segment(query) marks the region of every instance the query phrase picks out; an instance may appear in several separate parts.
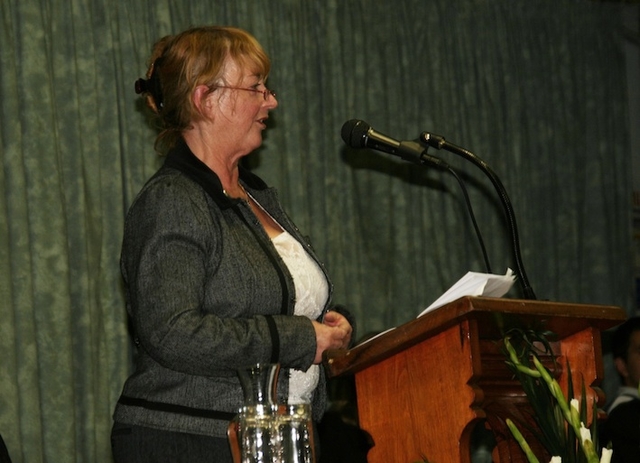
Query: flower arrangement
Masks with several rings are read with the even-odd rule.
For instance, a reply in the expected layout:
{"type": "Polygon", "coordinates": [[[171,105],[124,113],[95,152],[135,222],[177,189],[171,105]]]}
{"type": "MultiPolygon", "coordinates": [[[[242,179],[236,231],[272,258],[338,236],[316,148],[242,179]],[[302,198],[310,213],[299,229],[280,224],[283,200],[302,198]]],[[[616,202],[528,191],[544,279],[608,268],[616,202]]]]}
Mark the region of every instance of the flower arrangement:
{"type": "MultiPolygon", "coordinates": [[[[539,359],[539,353],[551,353],[551,348],[546,338],[546,334],[532,331],[513,330],[504,337],[504,344],[508,358],[507,363],[521,383],[533,410],[537,429],[522,423],[519,425],[527,427],[552,457],[549,463],[610,463],[612,450],[607,448],[602,449],[601,457],[598,459],[597,425],[597,404],[592,403],[593,419],[590,427],[586,428],[587,416],[586,394],[583,383],[581,400],[574,398],[571,371],[568,364],[568,393],[566,398],[558,383],[539,359]],[[545,348],[541,350],[534,345],[536,341],[545,348]]],[[[507,418],[506,423],[530,463],[539,463],[538,459],[514,422],[507,418]]]]}

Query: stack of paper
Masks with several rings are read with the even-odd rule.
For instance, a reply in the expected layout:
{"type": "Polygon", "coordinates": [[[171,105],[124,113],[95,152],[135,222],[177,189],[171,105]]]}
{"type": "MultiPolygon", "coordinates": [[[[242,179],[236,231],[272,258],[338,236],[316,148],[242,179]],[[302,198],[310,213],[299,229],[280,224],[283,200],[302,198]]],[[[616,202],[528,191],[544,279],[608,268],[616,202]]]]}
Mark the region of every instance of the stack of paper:
{"type": "Polygon", "coordinates": [[[465,275],[447,291],[421,313],[418,317],[423,315],[428,312],[464,296],[474,296],[501,297],[509,291],[513,284],[515,279],[515,275],[511,269],[507,269],[506,275],[499,275],[473,272],[469,272],[465,275]]]}

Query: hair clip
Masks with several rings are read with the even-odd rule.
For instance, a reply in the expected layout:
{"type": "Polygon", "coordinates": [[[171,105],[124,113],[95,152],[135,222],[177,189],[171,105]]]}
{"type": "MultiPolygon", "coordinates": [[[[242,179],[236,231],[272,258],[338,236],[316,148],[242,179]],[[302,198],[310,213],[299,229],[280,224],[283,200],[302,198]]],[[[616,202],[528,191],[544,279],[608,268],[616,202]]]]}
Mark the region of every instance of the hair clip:
{"type": "Polygon", "coordinates": [[[147,92],[149,92],[149,81],[143,78],[139,78],[135,83],[135,90],[136,94],[141,94],[147,92]]]}
{"type": "Polygon", "coordinates": [[[135,82],[135,90],[137,94],[147,93],[151,96],[158,111],[162,110],[164,105],[163,102],[163,96],[158,74],[157,70],[158,66],[162,59],[163,58],[157,58],[151,66],[148,79],[140,78],[135,82]]]}

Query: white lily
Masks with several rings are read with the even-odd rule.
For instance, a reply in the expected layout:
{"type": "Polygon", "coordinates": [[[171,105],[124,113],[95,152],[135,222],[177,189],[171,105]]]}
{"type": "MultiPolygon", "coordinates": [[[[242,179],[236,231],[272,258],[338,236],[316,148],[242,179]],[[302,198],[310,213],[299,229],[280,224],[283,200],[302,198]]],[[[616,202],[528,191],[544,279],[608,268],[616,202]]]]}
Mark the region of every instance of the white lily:
{"type": "Polygon", "coordinates": [[[579,403],[578,399],[574,399],[576,398],[572,399],[571,398],[570,404],[573,409],[579,412],[580,411],[579,407],[579,403]]]}
{"type": "Polygon", "coordinates": [[[592,441],[591,436],[590,429],[586,428],[583,422],[581,422],[580,425],[580,434],[583,445],[586,441],[592,441]]]}

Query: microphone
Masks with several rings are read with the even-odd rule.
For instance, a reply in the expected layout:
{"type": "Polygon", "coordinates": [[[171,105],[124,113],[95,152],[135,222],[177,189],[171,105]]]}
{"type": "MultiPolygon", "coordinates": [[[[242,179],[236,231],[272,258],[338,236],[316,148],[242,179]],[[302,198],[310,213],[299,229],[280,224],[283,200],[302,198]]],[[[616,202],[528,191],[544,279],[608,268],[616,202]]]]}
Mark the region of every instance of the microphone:
{"type": "Polygon", "coordinates": [[[421,143],[410,141],[399,141],[375,131],[369,124],[361,120],[353,119],[344,123],[341,132],[342,139],[349,146],[353,148],[370,148],[399,156],[405,160],[420,164],[428,164],[451,172],[459,182],[465,194],[471,217],[479,238],[489,273],[490,269],[483,241],[478,230],[474,215],[470,207],[465,187],[456,173],[446,162],[436,157],[426,154],[428,147],[433,147],[439,150],[443,149],[459,155],[472,162],[487,175],[495,187],[504,208],[510,233],[512,238],[512,248],[516,265],[516,270],[524,292],[525,298],[534,300],[536,297],[530,285],[522,262],[516,221],[512,206],[506,191],[500,180],[484,161],[469,151],[446,141],[444,137],[426,132],[422,133],[420,139],[421,143]]]}
{"type": "Polygon", "coordinates": [[[342,139],[349,146],[353,148],[370,148],[396,155],[422,165],[427,164],[449,171],[458,182],[463,192],[465,200],[485,261],[488,273],[491,273],[486,248],[471,206],[466,186],[458,174],[444,160],[425,154],[430,144],[425,147],[418,143],[410,141],[399,141],[373,130],[371,126],[362,120],[355,119],[344,122],[341,132],[342,139]]]}
{"type": "Polygon", "coordinates": [[[427,163],[442,168],[447,168],[447,164],[435,157],[426,154],[427,149],[419,143],[414,141],[399,141],[376,131],[367,122],[357,119],[353,119],[344,123],[341,132],[342,140],[349,146],[356,149],[363,148],[368,148],[384,152],[398,156],[405,160],[421,164],[427,163]]]}

